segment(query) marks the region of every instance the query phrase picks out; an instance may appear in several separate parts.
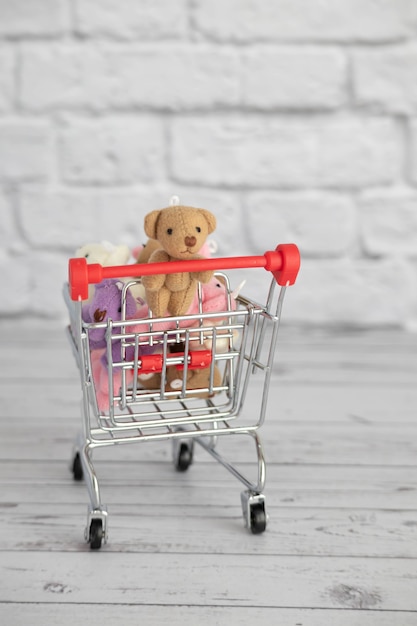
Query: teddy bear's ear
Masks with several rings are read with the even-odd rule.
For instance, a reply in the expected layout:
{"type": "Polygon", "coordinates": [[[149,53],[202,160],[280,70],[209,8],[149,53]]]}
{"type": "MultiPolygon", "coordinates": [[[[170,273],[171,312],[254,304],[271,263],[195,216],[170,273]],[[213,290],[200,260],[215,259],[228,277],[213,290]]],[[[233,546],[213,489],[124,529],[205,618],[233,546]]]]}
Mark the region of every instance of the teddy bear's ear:
{"type": "Polygon", "coordinates": [[[209,211],[205,209],[200,209],[200,211],[204,216],[207,222],[208,226],[208,232],[209,234],[213,232],[215,230],[216,226],[216,219],[214,215],[209,211]]]}
{"type": "Polygon", "coordinates": [[[149,238],[153,239],[157,239],[157,234],[156,229],[158,220],[161,210],[154,210],[145,216],[144,221],[144,229],[145,233],[149,238]]]}

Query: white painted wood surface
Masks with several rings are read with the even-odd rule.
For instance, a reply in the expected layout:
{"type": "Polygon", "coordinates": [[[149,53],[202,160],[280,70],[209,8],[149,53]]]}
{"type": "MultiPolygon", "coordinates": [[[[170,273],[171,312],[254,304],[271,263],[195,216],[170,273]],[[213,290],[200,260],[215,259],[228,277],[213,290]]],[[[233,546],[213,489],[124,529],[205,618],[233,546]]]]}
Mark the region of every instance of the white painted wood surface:
{"type": "MultiPolygon", "coordinates": [[[[194,465],[183,475],[172,470],[170,442],[121,446],[97,453],[97,469],[109,511],[109,542],[100,552],[92,552],[82,539],[88,499],[84,484],[74,483],[68,469],[74,437],[80,425],[78,374],[63,328],[40,322],[29,328],[10,320],[0,323],[1,366],[0,377],[0,623],[12,626],[87,623],[93,619],[105,624],[146,625],[222,624],[251,625],[257,621],[284,626],[416,626],[417,614],[417,336],[392,331],[348,332],[297,331],[284,325],[281,331],[266,423],[262,430],[267,459],[267,502],[270,522],[264,535],[254,536],[244,529],[240,509],[240,484],[198,448],[194,465]]],[[[232,459],[250,473],[254,460],[251,446],[232,436],[220,444],[232,459]]],[[[257,416],[259,390],[255,384],[244,410],[257,416]]]]}

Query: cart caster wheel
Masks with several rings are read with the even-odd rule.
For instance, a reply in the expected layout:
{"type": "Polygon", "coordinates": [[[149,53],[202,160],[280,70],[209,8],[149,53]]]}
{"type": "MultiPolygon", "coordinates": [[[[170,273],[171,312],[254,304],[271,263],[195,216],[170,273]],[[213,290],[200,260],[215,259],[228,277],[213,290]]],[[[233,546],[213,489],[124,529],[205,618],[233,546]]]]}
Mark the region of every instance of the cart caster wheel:
{"type": "Polygon", "coordinates": [[[241,493],[241,500],[243,516],[246,527],[254,534],[262,534],[266,529],[268,517],[266,513],[265,500],[265,496],[261,494],[252,493],[250,489],[241,493]]]}
{"type": "Polygon", "coordinates": [[[81,481],[83,478],[83,470],[79,453],[77,452],[74,457],[73,461],[72,468],[73,477],[75,481],[81,481]]]}
{"type": "Polygon", "coordinates": [[[250,529],[253,534],[259,534],[263,533],[266,529],[267,521],[267,517],[263,503],[259,503],[254,505],[250,507],[250,529]]]}
{"type": "Polygon", "coordinates": [[[182,472],[186,471],[192,463],[193,459],[193,442],[181,442],[178,448],[176,457],[174,461],[176,470],[182,472]]]}
{"type": "Polygon", "coordinates": [[[89,541],[91,550],[96,550],[100,549],[102,544],[103,538],[103,523],[101,519],[93,519],[90,524],[89,535],[89,541]]]}

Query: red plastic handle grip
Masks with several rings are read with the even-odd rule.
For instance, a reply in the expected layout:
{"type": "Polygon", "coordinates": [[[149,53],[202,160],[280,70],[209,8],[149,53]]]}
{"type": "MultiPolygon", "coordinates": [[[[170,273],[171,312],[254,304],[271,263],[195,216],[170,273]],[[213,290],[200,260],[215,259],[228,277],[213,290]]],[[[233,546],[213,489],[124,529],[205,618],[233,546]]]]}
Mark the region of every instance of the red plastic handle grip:
{"type": "MultiPolygon", "coordinates": [[[[140,374],[150,374],[161,373],[163,369],[163,354],[153,354],[151,355],[142,355],[139,360],[140,364],[138,369],[140,374]]],[[[188,370],[199,369],[204,369],[210,367],[212,356],[211,350],[197,350],[188,352],[188,359],[187,363],[188,370]]],[[[184,352],[177,352],[171,356],[178,358],[184,358],[185,354],[184,352]]],[[[184,364],[178,364],[174,366],[180,371],[184,369],[184,364]]]]}
{"type": "Polygon", "coordinates": [[[140,355],[140,361],[139,374],[154,374],[162,372],[163,368],[163,354],[152,354],[150,355],[140,355]]]}
{"type": "Polygon", "coordinates": [[[279,285],[286,286],[294,284],[300,267],[300,255],[298,247],[292,244],[279,244],[274,251],[268,251],[259,256],[232,257],[182,261],[173,261],[161,263],[152,263],[111,266],[104,267],[99,264],[88,264],[85,258],[70,258],[69,263],[69,280],[70,296],[72,300],[84,300],[88,298],[88,285],[100,282],[104,279],[112,278],[135,277],[158,274],[169,274],[185,272],[193,272],[209,270],[224,270],[262,267],[271,272],[279,285]]]}
{"type": "MultiPolygon", "coordinates": [[[[204,369],[209,367],[211,363],[212,359],[212,355],[211,350],[199,350],[195,351],[190,351],[188,354],[188,370],[199,369],[204,369]]],[[[184,369],[184,365],[179,364],[175,367],[180,371],[184,369]]],[[[186,353],[175,353],[176,358],[177,356],[184,357],[186,353]]]]}

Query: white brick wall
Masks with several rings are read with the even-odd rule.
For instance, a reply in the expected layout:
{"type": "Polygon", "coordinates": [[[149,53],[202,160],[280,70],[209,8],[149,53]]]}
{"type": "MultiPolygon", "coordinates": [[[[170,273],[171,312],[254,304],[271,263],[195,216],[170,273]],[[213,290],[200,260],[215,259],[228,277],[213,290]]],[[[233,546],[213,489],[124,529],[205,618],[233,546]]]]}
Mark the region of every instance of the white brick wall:
{"type": "MultiPolygon", "coordinates": [[[[178,194],[184,202],[211,209],[219,218],[215,234],[220,256],[261,253],[286,240],[298,243],[304,261],[297,285],[288,293],[284,320],[303,324],[394,325],[417,330],[417,0],[174,0],[0,0],[0,271],[8,287],[0,301],[0,316],[30,315],[61,319],[65,314],[61,293],[68,257],[84,242],[105,239],[134,246],[144,241],[143,218],[147,211],[166,205],[171,194],[178,194]]],[[[268,274],[246,272],[252,296],[264,299],[268,274]]]]}

